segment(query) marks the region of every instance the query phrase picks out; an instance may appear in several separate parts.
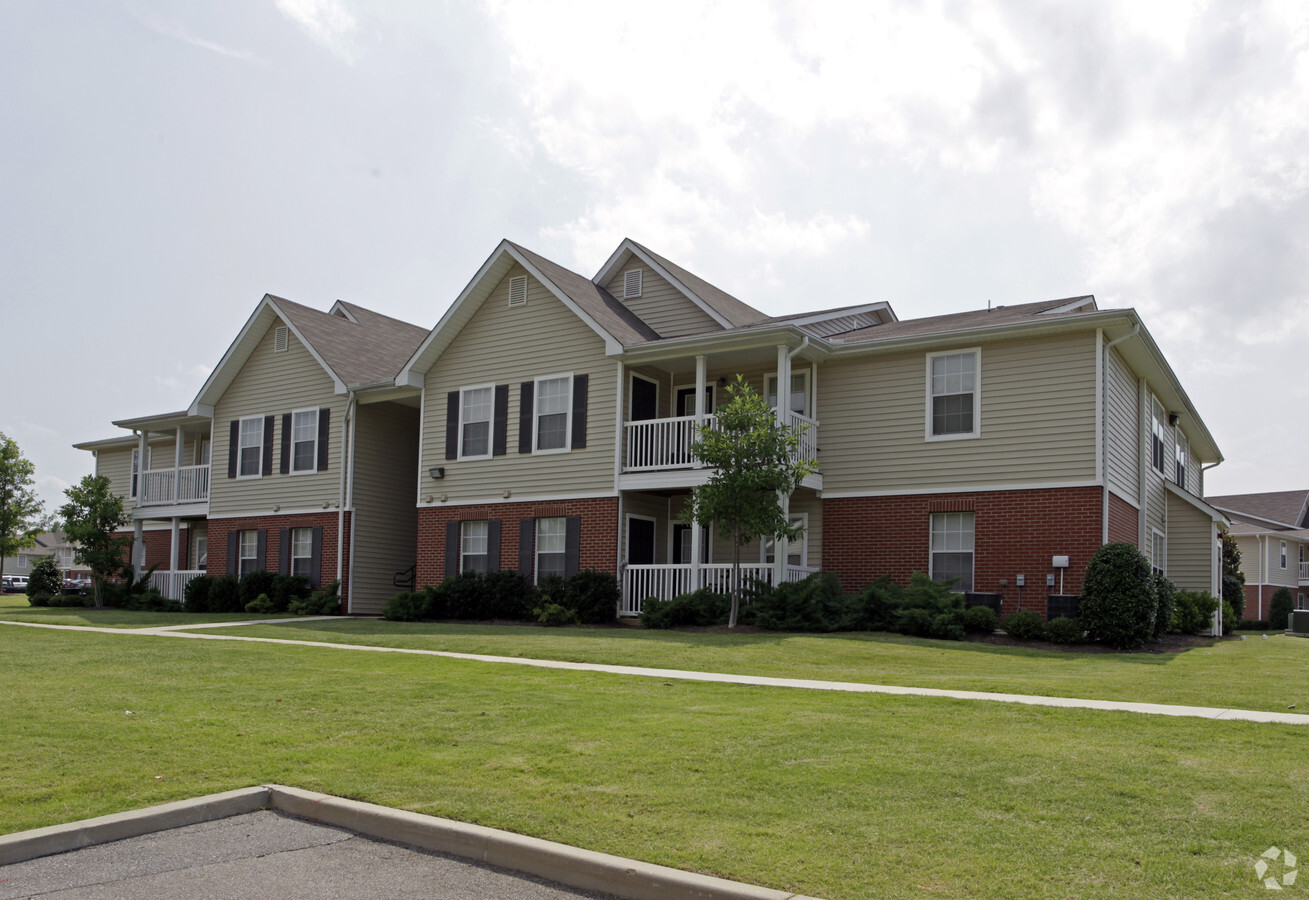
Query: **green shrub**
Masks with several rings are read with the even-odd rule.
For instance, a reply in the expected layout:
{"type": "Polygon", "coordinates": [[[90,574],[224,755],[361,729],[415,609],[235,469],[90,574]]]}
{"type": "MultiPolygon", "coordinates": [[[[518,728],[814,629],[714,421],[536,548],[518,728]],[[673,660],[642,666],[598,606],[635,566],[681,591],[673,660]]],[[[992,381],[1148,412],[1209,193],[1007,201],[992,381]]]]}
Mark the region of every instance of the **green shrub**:
{"type": "Polygon", "coordinates": [[[94,606],[94,597],[87,595],[54,595],[49,597],[46,605],[50,607],[78,608],[94,606]]]}
{"type": "Polygon", "coordinates": [[[842,630],[857,630],[888,631],[893,630],[896,612],[902,607],[904,599],[904,589],[893,581],[888,574],[865,586],[847,605],[847,619],[842,630]]]}
{"type": "Polygon", "coordinates": [[[1289,624],[1289,617],[1295,606],[1291,591],[1286,587],[1279,587],[1272,596],[1270,603],[1268,620],[1270,629],[1275,630],[1285,630],[1289,624]]]}
{"type": "Polygon", "coordinates": [[[246,604],[245,611],[249,613],[262,614],[267,614],[275,611],[273,602],[268,594],[260,594],[256,599],[246,604]]]}
{"type": "Polygon", "coordinates": [[[276,574],[263,570],[257,570],[241,575],[239,581],[239,598],[242,610],[246,609],[249,603],[256,601],[260,595],[270,595],[273,591],[273,582],[276,574]]]}
{"type": "Polygon", "coordinates": [[[325,590],[313,592],[308,598],[292,598],[287,611],[293,615],[321,616],[338,615],[341,611],[341,599],[339,595],[340,580],[333,580],[325,590]]]}
{"type": "Polygon", "coordinates": [[[1236,613],[1235,617],[1238,621],[1243,617],[1245,602],[1244,577],[1231,574],[1223,574],[1221,590],[1223,600],[1231,604],[1236,613]]]}
{"type": "Polygon", "coordinates": [[[536,590],[530,579],[512,570],[502,570],[486,573],[480,577],[481,600],[476,618],[521,621],[529,620],[537,601],[536,590]]]}
{"type": "MultiPolygon", "coordinates": [[[[1219,600],[1204,592],[1186,591],[1177,591],[1169,631],[1173,633],[1188,635],[1195,635],[1210,630],[1212,623],[1212,617],[1219,604],[1219,600]]],[[[1226,621],[1226,610],[1224,616],[1226,621]]]]}
{"type": "Polygon", "coordinates": [[[999,626],[1012,638],[1023,641],[1040,640],[1045,637],[1046,625],[1041,615],[1031,610],[1021,610],[1004,616],[1000,621],[999,626]]]}
{"type": "Polygon", "coordinates": [[[424,617],[434,619],[453,619],[464,620],[485,618],[481,613],[482,592],[481,587],[481,577],[478,572],[465,571],[446,579],[439,585],[435,587],[429,597],[428,609],[424,617]]]}
{"type": "Polygon", "coordinates": [[[730,613],[730,597],[705,588],[664,601],[649,597],[643,602],[640,617],[642,625],[647,628],[662,629],[689,626],[706,626],[726,624],[730,613]]]}
{"type": "Polygon", "coordinates": [[[187,582],[183,591],[183,604],[186,612],[210,612],[209,601],[209,593],[213,579],[205,574],[194,578],[187,582]]]}
{"type": "Polygon", "coordinates": [[[537,621],[546,626],[560,626],[578,623],[578,616],[576,612],[557,603],[547,603],[543,607],[533,611],[537,621]]]}
{"type": "Polygon", "coordinates": [[[1084,632],[1080,622],[1076,619],[1059,616],[1045,624],[1045,637],[1050,642],[1063,645],[1073,645],[1082,643],[1084,636],[1084,632]]]}
{"type": "Polygon", "coordinates": [[[900,606],[892,615],[892,629],[905,635],[955,640],[961,640],[965,637],[964,623],[963,595],[951,591],[949,584],[936,582],[922,572],[913,572],[909,586],[902,591],[900,606]]]}
{"type": "Polygon", "coordinates": [[[287,612],[292,601],[296,599],[303,599],[310,596],[312,589],[309,579],[303,576],[279,574],[272,577],[271,588],[268,592],[272,607],[272,612],[287,612]]]}
{"type": "Polygon", "coordinates": [[[386,603],[383,612],[383,618],[392,621],[403,621],[408,622],[417,621],[423,618],[426,602],[426,593],[420,592],[402,592],[392,596],[386,603]]]}
{"type": "Polygon", "coordinates": [[[240,599],[239,582],[235,575],[224,575],[213,578],[208,590],[208,611],[216,613],[235,613],[245,611],[240,599]]]}
{"type": "Polygon", "coordinates": [[[1150,565],[1140,551],[1130,544],[1121,542],[1103,545],[1093,554],[1084,575],[1079,617],[1091,640],[1102,642],[1116,649],[1133,649],[1141,646],[1153,637],[1158,605],[1150,565]]]}
{"type": "Polygon", "coordinates": [[[1229,600],[1223,599],[1223,624],[1222,631],[1223,635],[1230,635],[1235,633],[1239,627],[1243,627],[1240,614],[1229,600]]]}
{"type": "Polygon", "coordinates": [[[998,618],[995,612],[990,606],[979,605],[965,609],[963,617],[963,624],[966,632],[977,634],[992,634],[998,626],[998,618]]]}
{"type": "Polygon", "coordinates": [[[26,591],[29,596],[35,594],[55,595],[63,593],[63,574],[53,556],[42,556],[32,567],[30,573],[26,591]]]}
{"type": "Polygon", "coordinates": [[[52,595],[48,593],[28,593],[28,599],[29,605],[33,607],[47,607],[51,606],[52,595]]]}
{"type": "Polygon", "coordinates": [[[749,591],[750,600],[747,609],[754,624],[770,630],[809,632],[831,632],[839,629],[851,618],[839,580],[833,572],[811,574],[799,582],[784,582],[773,588],[756,586],[749,591]]]}
{"type": "Polygon", "coordinates": [[[567,579],[564,598],[560,604],[575,611],[580,622],[584,624],[608,624],[615,621],[620,597],[618,581],[613,574],[585,568],[567,579]]]}
{"type": "Polygon", "coordinates": [[[1169,628],[1171,624],[1177,589],[1171,580],[1159,573],[1154,573],[1152,580],[1156,598],[1156,614],[1151,638],[1157,642],[1169,628]]]}
{"type": "Polygon", "coordinates": [[[905,635],[917,637],[929,637],[934,625],[934,615],[931,611],[918,607],[899,610],[894,614],[892,630],[905,635]]]}

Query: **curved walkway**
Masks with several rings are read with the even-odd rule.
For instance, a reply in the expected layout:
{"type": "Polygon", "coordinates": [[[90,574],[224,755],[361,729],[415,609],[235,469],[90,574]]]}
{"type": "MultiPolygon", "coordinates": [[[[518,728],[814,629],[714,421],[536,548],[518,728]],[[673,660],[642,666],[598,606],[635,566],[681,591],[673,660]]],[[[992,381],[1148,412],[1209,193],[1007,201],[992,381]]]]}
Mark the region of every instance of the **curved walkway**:
{"type": "Polygon", "coordinates": [[[223,628],[291,621],[304,622],[313,619],[299,616],[295,619],[247,621],[227,623],[152,627],[140,629],[58,625],[0,620],[0,625],[112,634],[277,644],[327,649],[406,654],[554,669],[680,680],[812,690],[932,697],[1003,702],[1038,706],[1132,712],[1142,714],[1299,725],[1309,725],[1309,714],[1045,696],[786,678],[497,656],[446,651],[242,636],[231,634],[194,633],[195,629],[223,628]]]}

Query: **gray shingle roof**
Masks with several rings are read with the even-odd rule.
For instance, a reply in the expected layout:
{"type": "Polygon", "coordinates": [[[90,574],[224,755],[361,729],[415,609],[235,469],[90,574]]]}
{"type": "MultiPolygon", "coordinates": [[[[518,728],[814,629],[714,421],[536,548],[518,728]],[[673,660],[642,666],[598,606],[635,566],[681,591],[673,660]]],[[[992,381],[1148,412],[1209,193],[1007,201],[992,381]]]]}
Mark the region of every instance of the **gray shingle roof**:
{"type": "Polygon", "coordinates": [[[903,320],[849,332],[836,339],[851,343],[893,339],[913,336],[960,331],[991,325],[1016,324],[1035,321],[1044,313],[1047,320],[1072,313],[1055,313],[1047,312],[1070,304],[1078,300],[1091,300],[1089,296],[996,307],[989,309],[903,320]]]}
{"type": "Polygon", "coordinates": [[[1280,523],[1289,528],[1309,527],[1309,489],[1287,491],[1215,496],[1206,498],[1206,502],[1215,507],[1235,514],[1234,518],[1247,519],[1251,518],[1280,523]]]}
{"type": "Polygon", "coordinates": [[[771,317],[752,307],[647,248],[633,240],[631,243],[655,260],[688,289],[735,327],[740,327],[765,322],[771,317]]]}
{"type": "Polygon", "coordinates": [[[342,316],[326,313],[270,294],[269,298],[346,386],[374,384],[392,379],[425,337],[427,329],[395,319],[354,304],[341,303],[358,320],[353,322],[342,316]]]}

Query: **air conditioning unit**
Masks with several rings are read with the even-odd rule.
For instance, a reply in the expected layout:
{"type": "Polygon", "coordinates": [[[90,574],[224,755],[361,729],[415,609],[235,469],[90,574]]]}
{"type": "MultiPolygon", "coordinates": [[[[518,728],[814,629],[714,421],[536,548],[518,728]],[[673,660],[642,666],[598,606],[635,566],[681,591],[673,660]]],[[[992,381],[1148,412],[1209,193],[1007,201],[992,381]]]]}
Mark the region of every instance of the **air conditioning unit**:
{"type": "Polygon", "coordinates": [[[1292,634],[1309,637],[1309,610],[1293,610],[1290,614],[1287,632],[1292,634]]]}

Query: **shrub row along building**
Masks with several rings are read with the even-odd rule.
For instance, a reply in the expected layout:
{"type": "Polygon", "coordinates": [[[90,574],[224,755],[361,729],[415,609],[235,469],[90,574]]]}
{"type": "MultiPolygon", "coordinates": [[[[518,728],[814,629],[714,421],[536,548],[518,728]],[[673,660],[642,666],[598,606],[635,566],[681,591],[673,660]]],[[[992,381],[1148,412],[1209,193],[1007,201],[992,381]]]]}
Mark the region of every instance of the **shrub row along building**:
{"type": "Polygon", "coordinates": [[[76,445],[95,453],[97,470],[134,504],[134,560],[159,567],[154,581],[173,598],[191,576],[264,570],[305,574],[317,585],[340,579],[346,612],[376,614],[400,583],[433,584],[460,570],[515,569],[532,577],[594,567],[620,576],[622,615],[638,613],[642,599],[725,584],[732,549],[723,535],[681,520],[690,490],[709,476],[691,452],[695,423],[711,423],[730,380],[740,373],[773,404],[781,421],[804,429],[799,452],[819,467],[785,503],[803,538],[746,547],[749,574],[775,582],[830,569],[850,591],[887,573],[903,582],[917,569],[969,592],[998,595],[1006,613],[1021,606],[1045,612],[1049,595],[1075,595],[1091,552],[1107,541],[1129,541],[1181,587],[1219,593],[1221,513],[1203,501],[1204,470],[1223,459],[1211,435],[1134,309],[1100,310],[1091,295],[903,321],[883,302],[775,317],[764,314],[641,245],[625,239],[591,279],[506,240],[499,245],[430,331],[342,301],[324,312],[265,295],[187,411],[114,422],[131,434],[76,445]]]}

